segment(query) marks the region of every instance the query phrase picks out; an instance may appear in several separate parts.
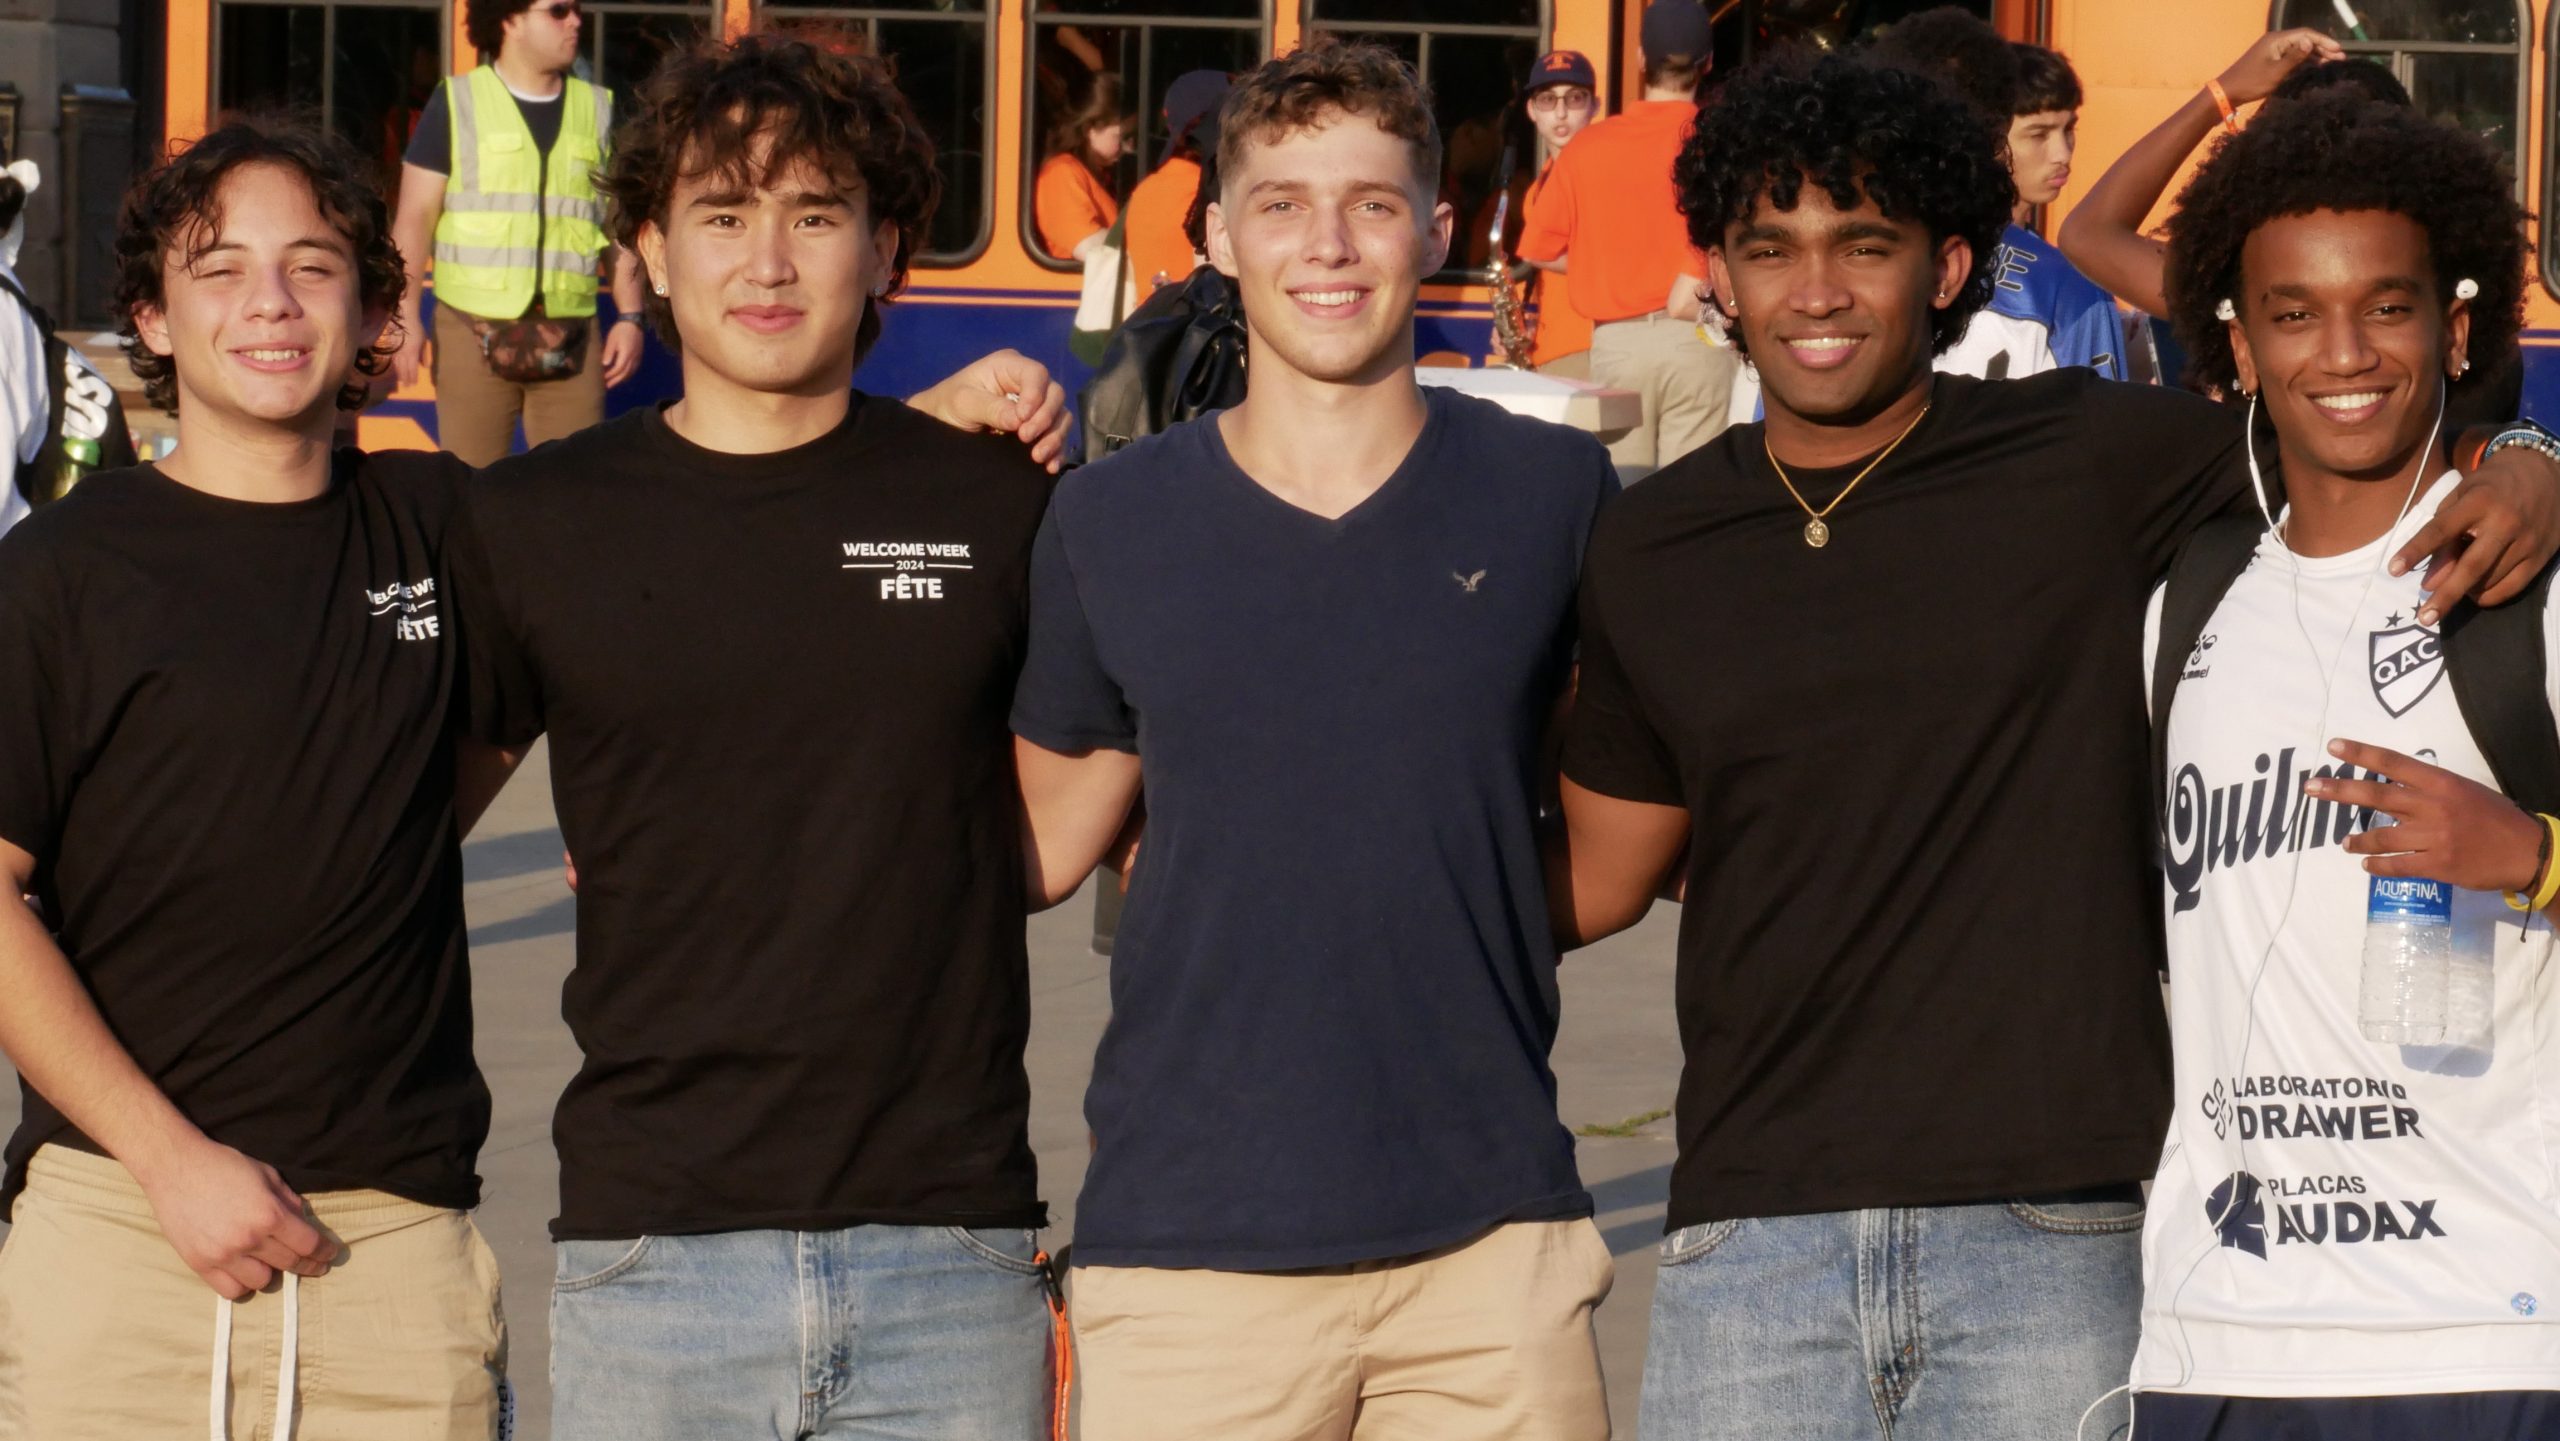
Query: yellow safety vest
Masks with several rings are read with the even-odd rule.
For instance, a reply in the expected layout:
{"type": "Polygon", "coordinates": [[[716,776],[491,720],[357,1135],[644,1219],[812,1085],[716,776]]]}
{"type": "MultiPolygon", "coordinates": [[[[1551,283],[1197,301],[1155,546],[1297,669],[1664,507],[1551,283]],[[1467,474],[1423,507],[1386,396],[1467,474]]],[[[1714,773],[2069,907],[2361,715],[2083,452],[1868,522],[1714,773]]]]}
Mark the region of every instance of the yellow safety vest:
{"type": "Polygon", "coordinates": [[[596,309],[600,257],[609,246],[594,180],[610,125],[610,92],[564,76],[565,100],[561,128],[545,163],[516,101],[489,64],[447,83],[452,155],[443,211],[435,232],[433,281],[439,303],[484,319],[512,320],[525,314],[538,295],[548,317],[591,317],[596,309]]]}

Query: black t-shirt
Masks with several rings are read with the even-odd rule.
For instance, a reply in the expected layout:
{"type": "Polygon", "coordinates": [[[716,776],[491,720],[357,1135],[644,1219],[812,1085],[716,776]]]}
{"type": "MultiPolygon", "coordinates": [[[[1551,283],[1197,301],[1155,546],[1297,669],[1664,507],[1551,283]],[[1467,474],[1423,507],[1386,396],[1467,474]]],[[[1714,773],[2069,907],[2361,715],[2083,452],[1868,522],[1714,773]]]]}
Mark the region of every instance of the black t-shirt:
{"type": "Polygon", "coordinates": [[[562,1009],[585,1057],[556,1114],[563,1239],[859,1224],[1039,1225],[1043,1218],[1026,1130],[1028,991],[1018,807],[1006,718],[1026,642],[1028,566],[1048,479],[1009,438],[960,434],[890,399],[859,396],[845,424],[815,442],[766,456],[721,455],[687,443],[649,408],[495,466],[470,486],[455,544],[475,729],[510,747],[548,732],[557,814],[580,873],[576,961],[562,1009]]]}
{"type": "MultiPolygon", "coordinates": [[[[451,108],[447,87],[468,81],[455,77],[442,81],[421,112],[403,157],[406,163],[449,176],[453,172],[451,108]]],[[[566,87],[561,92],[545,100],[529,100],[508,90],[531,133],[539,156],[546,159],[561,129],[565,107],[566,87]]]]}
{"type": "MultiPolygon", "coordinates": [[[[339,453],[330,491],[305,503],[259,504],[207,496],[143,467],[95,475],[0,542],[0,835],[37,858],[36,889],[83,984],[134,1061],[210,1137],[268,1163],[300,1191],[372,1188],[451,1208],[477,1204],[475,1158],[488,1126],[489,1097],[474,1063],[449,741],[457,650],[445,618],[441,542],[461,467],[449,455],[339,453]]],[[[29,1087],[0,1195],[14,1199],[31,1152],[47,1141],[98,1150],[29,1087]]]]}
{"type": "MultiPolygon", "coordinates": [[[[2194,395],[2110,382],[2076,367],[2013,382],[1937,376],[1932,411],[1831,517],[1827,548],[1805,544],[1805,517],[1768,463],[1760,425],[1739,426],[1635,488],[1601,517],[1584,573],[1581,685],[1564,757],[1568,776],[1605,795],[1688,808],[1694,824],[1676,984],[1684,1057],[1669,1222],[1978,1201],[2145,1178],[2156,1166],[2170,1095],[2141,659],[2146,597],[2178,541],[2245,491],[2235,416],[2194,395]]],[[[1816,508],[1837,496],[1861,465],[1790,474],[1816,508]]]]}

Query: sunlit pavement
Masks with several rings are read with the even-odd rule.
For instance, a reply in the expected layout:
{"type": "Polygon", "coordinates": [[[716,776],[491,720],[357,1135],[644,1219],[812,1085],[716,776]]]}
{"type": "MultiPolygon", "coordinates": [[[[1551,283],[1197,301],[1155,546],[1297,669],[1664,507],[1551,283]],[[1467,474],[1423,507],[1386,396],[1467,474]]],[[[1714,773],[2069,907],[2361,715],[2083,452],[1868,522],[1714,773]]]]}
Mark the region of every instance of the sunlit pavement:
{"type": "MultiPolygon", "coordinates": [[[[549,794],[546,752],[538,748],[465,846],[479,1056],[494,1097],[493,1127],[481,1163],[485,1194],[478,1220],[502,1265],[510,1334],[510,1370],[518,1396],[519,1439],[548,1441],[548,1299],[552,1253],[544,1230],[557,1202],[549,1127],[553,1102],[575,1068],[576,1054],[558,1014],[561,986],[570,966],[574,903],[563,882],[549,794]]],[[[1568,958],[1563,971],[1564,1023],[1556,1054],[1562,1116],[1578,1133],[1583,1178],[1598,1200],[1600,1225],[1619,1263],[1617,1286],[1599,1315],[1602,1347],[1618,1436],[1632,1435],[1654,1259],[1673,1149],[1667,1117],[1679,1060],[1672,1016],[1672,943],[1678,911],[1666,905],[1637,930],[1568,958]]],[[[1080,1101],[1107,1010],[1106,961],[1090,952],[1091,899],[1082,896],[1029,922],[1034,1018],[1028,1061],[1033,1087],[1031,1134],[1053,1218],[1052,1250],[1072,1236],[1074,1201],[1088,1154],[1080,1101]]],[[[12,1084],[0,1096],[0,1120],[15,1125],[18,1093],[12,1084]]]]}

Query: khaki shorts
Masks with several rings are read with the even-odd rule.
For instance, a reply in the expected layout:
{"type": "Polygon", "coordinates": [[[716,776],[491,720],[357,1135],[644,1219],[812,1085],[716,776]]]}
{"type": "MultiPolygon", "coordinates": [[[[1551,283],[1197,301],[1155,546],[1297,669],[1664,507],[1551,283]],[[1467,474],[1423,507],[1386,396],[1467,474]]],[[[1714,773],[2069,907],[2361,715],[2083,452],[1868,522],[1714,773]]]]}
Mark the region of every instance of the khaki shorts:
{"type": "Polygon", "coordinates": [[[1580,1220],[1505,1224],[1462,1244],[1408,1258],[1279,1274],[1091,1266],[1074,1269],[1069,1311],[1081,1384],[1081,1441],[1601,1441],[1611,1432],[1592,1316],[1614,1283],[1614,1263],[1593,1223],[1580,1220]]]}
{"type": "MultiPolygon", "coordinates": [[[[37,1151],[0,1255],[0,1438],[16,1441],[139,1441],[208,1436],[218,1317],[230,1311],[226,1433],[232,1441],[274,1441],[289,1299],[280,1284],[233,1307],[219,1298],[169,1248],[137,1183],[113,1160],[49,1145],[37,1151]]],[[[345,1245],[345,1258],[326,1275],[296,1284],[292,1441],[487,1441],[499,1434],[505,1341],[496,1262],[467,1215],[367,1190],[307,1195],[318,1224],[345,1245]]]]}

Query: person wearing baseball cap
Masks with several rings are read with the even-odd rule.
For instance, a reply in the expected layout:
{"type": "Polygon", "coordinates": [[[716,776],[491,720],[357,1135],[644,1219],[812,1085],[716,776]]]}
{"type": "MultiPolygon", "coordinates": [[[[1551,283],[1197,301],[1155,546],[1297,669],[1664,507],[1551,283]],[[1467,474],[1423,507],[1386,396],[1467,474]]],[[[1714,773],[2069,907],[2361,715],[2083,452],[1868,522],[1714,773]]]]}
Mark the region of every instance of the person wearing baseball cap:
{"type": "Polygon", "coordinates": [[[1216,112],[1230,87],[1229,75],[1218,70],[1194,70],[1178,76],[1166,90],[1163,113],[1168,145],[1164,161],[1132,190],[1126,213],[1127,252],[1142,300],[1160,286],[1182,284],[1199,260],[1183,228],[1201,180],[1202,157],[1215,143],[1216,112]]]}
{"type": "Polygon", "coordinates": [[[1570,305],[1594,324],[1588,371],[1592,379],[1642,396],[1641,423],[1609,446],[1623,478],[1644,476],[1706,442],[1723,428],[1737,357],[1701,336],[1696,325],[1669,313],[1673,298],[1693,291],[1705,274],[1704,259],[1689,245],[1672,178],[1673,165],[1696,114],[1695,93],[1713,58],[1711,19],[1694,0],[1656,0],[1645,12],[1639,34],[1644,76],[1642,99],[1617,116],[1596,122],[1560,154],[1531,196],[1519,255],[1548,272],[1571,272],[1570,305]]]}
{"type": "MultiPolygon", "coordinates": [[[[1591,61],[1580,52],[1560,50],[1542,56],[1530,70],[1523,104],[1539,140],[1541,164],[1537,175],[1514,199],[1506,248],[1516,255],[1518,234],[1525,226],[1528,209],[1552,174],[1555,161],[1566,145],[1598,116],[1596,73],[1591,61]]],[[[1588,379],[1593,323],[1571,304],[1568,272],[1536,270],[1525,299],[1537,318],[1530,363],[1540,371],[1588,379]]]]}

